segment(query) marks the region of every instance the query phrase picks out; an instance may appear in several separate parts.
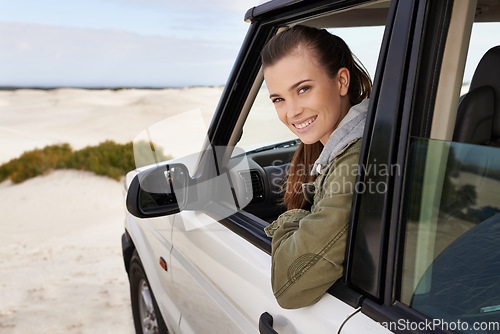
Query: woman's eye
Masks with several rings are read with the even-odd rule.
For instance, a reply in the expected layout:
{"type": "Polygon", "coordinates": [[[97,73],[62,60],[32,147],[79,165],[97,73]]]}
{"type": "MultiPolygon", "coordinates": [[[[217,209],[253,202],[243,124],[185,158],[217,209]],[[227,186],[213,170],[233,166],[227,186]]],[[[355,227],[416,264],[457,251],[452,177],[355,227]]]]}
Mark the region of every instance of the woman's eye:
{"type": "Polygon", "coordinates": [[[280,102],[284,100],[281,98],[274,98],[276,99],[272,99],[272,103],[275,103],[273,104],[280,102]]]}
{"type": "Polygon", "coordinates": [[[298,91],[299,94],[301,94],[305,92],[310,89],[310,86],[303,86],[305,87],[301,87],[298,91]]]}

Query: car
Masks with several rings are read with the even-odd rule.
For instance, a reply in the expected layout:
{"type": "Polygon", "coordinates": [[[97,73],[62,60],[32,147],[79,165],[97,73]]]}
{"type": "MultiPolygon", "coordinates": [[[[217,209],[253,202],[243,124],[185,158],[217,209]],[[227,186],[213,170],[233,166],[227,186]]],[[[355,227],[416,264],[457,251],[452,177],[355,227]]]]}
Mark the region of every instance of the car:
{"type": "MultiPolygon", "coordinates": [[[[185,138],[176,131],[157,131],[175,137],[158,140],[155,145],[176,146],[189,141],[198,147],[185,156],[139,168],[127,174],[127,214],[122,242],[123,257],[130,284],[133,316],[137,333],[500,333],[500,95],[500,2],[495,0],[275,0],[249,9],[245,16],[249,29],[205,136],[195,141],[185,126],[185,138]],[[343,275],[315,305],[293,310],[280,308],[271,290],[271,240],[263,231],[284,209],[280,202],[287,169],[298,142],[279,122],[266,91],[259,54],[267,41],[283,28],[297,24],[324,28],[343,38],[372,75],[373,84],[354,191],[343,275]]],[[[179,123],[169,120],[167,125],[179,128],[179,123]]],[[[189,116],[189,123],[202,118],[189,116]]]]}

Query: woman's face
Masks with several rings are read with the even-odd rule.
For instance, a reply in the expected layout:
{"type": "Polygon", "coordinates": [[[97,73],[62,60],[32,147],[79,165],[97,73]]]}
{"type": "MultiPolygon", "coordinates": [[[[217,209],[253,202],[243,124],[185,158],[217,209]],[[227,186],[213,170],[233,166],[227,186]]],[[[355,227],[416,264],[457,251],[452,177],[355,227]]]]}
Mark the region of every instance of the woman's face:
{"type": "Polygon", "coordinates": [[[349,110],[350,106],[347,94],[349,83],[349,71],[345,68],[340,69],[335,78],[330,78],[322,67],[317,62],[312,52],[300,47],[296,52],[286,56],[273,65],[265,68],[264,75],[266,83],[271,99],[274,104],[280,120],[306,144],[312,144],[320,141],[325,145],[332,133],[349,110]]]}

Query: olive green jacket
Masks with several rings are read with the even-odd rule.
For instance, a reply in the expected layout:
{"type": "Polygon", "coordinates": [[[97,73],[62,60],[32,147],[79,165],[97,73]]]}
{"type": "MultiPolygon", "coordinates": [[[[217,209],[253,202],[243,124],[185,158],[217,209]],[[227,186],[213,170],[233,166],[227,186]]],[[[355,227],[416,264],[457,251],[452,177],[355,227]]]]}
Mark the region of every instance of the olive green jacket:
{"type": "Polygon", "coordinates": [[[279,304],[284,308],[297,308],[306,306],[316,303],[331,286],[342,276],[349,219],[353,193],[356,179],[361,142],[359,138],[353,141],[337,154],[333,160],[316,179],[313,184],[309,184],[305,188],[305,196],[313,196],[311,210],[296,209],[288,211],[279,216],[277,220],[265,228],[266,234],[272,238],[272,261],[271,276],[273,292],[279,304]]]}

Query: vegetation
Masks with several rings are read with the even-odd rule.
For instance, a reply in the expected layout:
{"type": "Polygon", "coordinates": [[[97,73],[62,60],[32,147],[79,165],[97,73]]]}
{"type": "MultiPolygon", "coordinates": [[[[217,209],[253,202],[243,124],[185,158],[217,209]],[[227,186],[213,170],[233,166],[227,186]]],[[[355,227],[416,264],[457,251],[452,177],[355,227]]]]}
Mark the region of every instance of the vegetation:
{"type": "Polygon", "coordinates": [[[46,174],[52,170],[61,169],[74,169],[94,172],[96,174],[111,177],[117,181],[129,171],[142,166],[156,162],[170,159],[170,157],[163,154],[161,150],[153,151],[151,145],[145,142],[118,144],[112,141],[106,141],[96,146],[89,146],[75,152],[68,143],[47,146],[42,149],[37,149],[23,153],[20,157],[12,160],[0,166],[0,183],[8,178],[14,183],[19,183],[37,176],[46,174]],[[134,159],[134,148],[136,153],[136,159],[134,159]]]}

